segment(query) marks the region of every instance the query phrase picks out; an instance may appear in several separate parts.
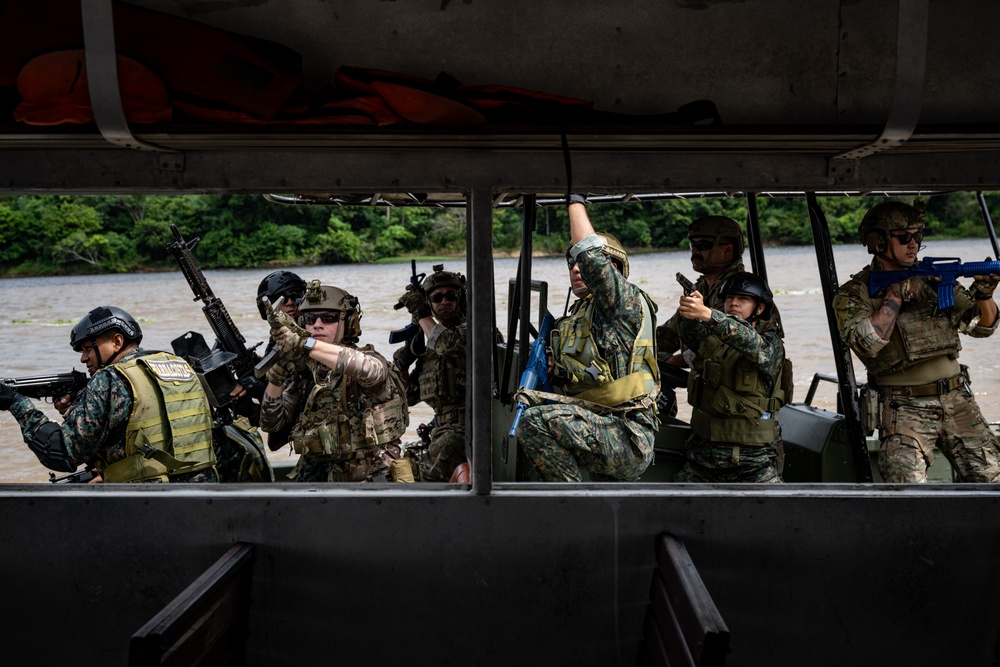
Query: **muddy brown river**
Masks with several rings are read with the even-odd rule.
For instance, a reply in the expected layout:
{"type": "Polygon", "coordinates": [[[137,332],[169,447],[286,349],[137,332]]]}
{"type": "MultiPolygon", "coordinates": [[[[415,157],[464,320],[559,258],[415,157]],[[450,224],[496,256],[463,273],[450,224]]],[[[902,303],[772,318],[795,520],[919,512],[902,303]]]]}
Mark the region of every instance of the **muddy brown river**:
{"type": "MultiPolygon", "coordinates": [[[[164,273],[10,279],[0,280],[0,289],[9,311],[0,319],[0,378],[86,369],[68,343],[70,329],[92,306],[114,304],[133,314],[144,331],[143,348],[171,350],[170,341],[189,331],[199,331],[212,343],[211,329],[180,271],[164,273]]],[[[803,400],[814,372],[836,374],[813,247],[782,247],[767,250],[768,277],[783,318],[786,350],[795,367],[796,400],[803,400]]],[[[320,278],[359,296],[363,312],[361,344],[371,343],[388,358],[394,349],[388,342],[389,331],[404,326],[409,318],[391,308],[408,282],[409,264],[291,267],[306,279],[320,278]]],[[[256,289],[267,270],[205,271],[214,293],[222,300],[250,345],[268,338],[268,326],[259,316],[254,301],[256,289]]],[[[673,276],[679,271],[695,279],[687,252],[642,253],[631,256],[631,279],[647,291],[660,306],[660,322],[674,312],[680,289],[673,276]]],[[[977,339],[963,337],[962,362],[971,367],[972,387],[988,421],[1000,420],[1000,337],[977,339]]],[[[23,442],[16,422],[8,412],[0,412],[0,483],[46,481],[49,475],[23,442]]],[[[549,310],[560,316],[566,303],[567,271],[563,258],[534,258],[534,278],[549,281],[549,310]]],[[[988,240],[929,241],[921,256],[960,258],[976,262],[992,254],[988,240]]],[[[509,281],[516,271],[517,259],[495,259],[497,320],[505,336],[509,281]]],[[[863,247],[854,245],[835,248],[836,265],[841,281],[864,266],[870,260],[863,247]]],[[[812,404],[833,410],[836,403],[836,386],[823,382],[812,404]]],[[[407,441],[416,439],[416,426],[432,417],[430,409],[423,404],[412,409],[407,441]]],[[[446,261],[446,269],[465,271],[464,259],[446,261]]],[[[288,460],[288,449],[270,454],[273,460],[288,460]]],[[[681,390],[681,417],[691,414],[681,390]]],[[[60,417],[51,406],[43,407],[54,420],[60,417]]],[[[855,362],[855,372],[863,379],[863,367],[855,362]]],[[[417,270],[431,271],[430,262],[417,270]]]]}

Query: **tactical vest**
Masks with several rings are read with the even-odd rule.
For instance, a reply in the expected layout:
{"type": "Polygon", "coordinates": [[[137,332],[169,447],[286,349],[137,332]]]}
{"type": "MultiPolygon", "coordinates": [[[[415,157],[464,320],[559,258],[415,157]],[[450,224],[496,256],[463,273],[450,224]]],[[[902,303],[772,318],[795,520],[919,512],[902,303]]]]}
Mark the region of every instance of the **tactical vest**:
{"type": "MultiPolygon", "coordinates": [[[[446,359],[431,350],[427,350],[423,358],[419,374],[419,398],[426,403],[437,412],[443,408],[459,405],[464,407],[466,388],[466,360],[464,354],[458,359],[446,359]]],[[[466,326],[462,324],[455,326],[466,326]]]]}
{"type": "MultiPolygon", "coordinates": [[[[315,383],[307,398],[298,421],[292,431],[290,440],[296,453],[332,460],[352,459],[358,451],[372,451],[379,446],[397,442],[405,432],[408,422],[408,408],[404,397],[405,391],[397,369],[393,366],[390,371],[390,380],[393,385],[392,397],[385,402],[372,404],[371,399],[363,393],[355,381],[318,362],[311,361],[315,383]]],[[[360,351],[371,351],[374,347],[367,345],[360,351]]]]}
{"type": "Polygon", "coordinates": [[[659,386],[658,369],[655,357],[655,307],[643,291],[641,300],[642,310],[642,322],[631,352],[630,373],[615,380],[608,363],[601,355],[591,331],[595,301],[591,294],[574,303],[568,316],[559,321],[551,336],[555,375],[563,379],[562,389],[569,396],[607,407],[615,407],[632,400],[655,396],[659,386]]]}
{"type": "Polygon", "coordinates": [[[126,429],[125,444],[126,457],[99,469],[105,482],[140,482],[154,479],[169,480],[168,475],[196,472],[214,466],[216,461],[212,445],[212,417],[207,397],[193,370],[182,358],[161,352],[138,357],[111,366],[129,382],[133,398],[133,406],[126,429]]]}
{"type": "Polygon", "coordinates": [[[705,339],[699,347],[699,355],[703,362],[701,368],[690,373],[688,383],[688,401],[693,407],[690,425],[695,434],[712,442],[748,445],[764,445],[775,441],[776,414],[785,400],[781,388],[781,373],[775,380],[774,389],[769,395],[766,391],[763,378],[758,367],[741,356],[739,351],[727,346],[714,336],[705,339]]]}
{"type": "MultiPolygon", "coordinates": [[[[937,312],[936,290],[926,289],[927,297],[914,303],[908,303],[899,311],[893,331],[887,344],[875,357],[864,360],[868,373],[876,378],[882,375],[904,371],[931,358],[946,355],[956,357],[961,349],[957,327],[950,314],[937,312]]],[[[865,268],[854,277],[868,289],[870,268],[865,268]]],[[[884,299],[872,299],[874,312],[878,312],[884,299]]]]}

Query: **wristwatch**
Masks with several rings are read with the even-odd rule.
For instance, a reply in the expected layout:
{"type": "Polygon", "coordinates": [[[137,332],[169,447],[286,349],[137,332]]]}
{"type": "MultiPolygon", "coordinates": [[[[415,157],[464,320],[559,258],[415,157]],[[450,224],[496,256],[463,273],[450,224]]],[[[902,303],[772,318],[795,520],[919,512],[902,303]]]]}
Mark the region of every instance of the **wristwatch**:
{"type": "Polygon", "coordinates": [[[318,340],[312,337],[308,337],[303,344],[303,350],[307,356],[315,347],[318,340]]]}

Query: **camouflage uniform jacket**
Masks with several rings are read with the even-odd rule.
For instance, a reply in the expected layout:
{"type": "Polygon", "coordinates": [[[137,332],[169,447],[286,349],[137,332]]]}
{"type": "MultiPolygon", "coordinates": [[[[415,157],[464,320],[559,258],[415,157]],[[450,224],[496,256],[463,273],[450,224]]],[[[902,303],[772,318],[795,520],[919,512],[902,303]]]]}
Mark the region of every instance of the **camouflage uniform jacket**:
{"type": "Polygon", "coordinates": [[[1000,319],[990,327],[979,326],[980,313],[975,301],[968,290],[956,282],[954,293],[955,307],[945,312],[936,309],[937,290],[923,281],[923,299],[918,303],[903,303],[895,326],[889,340],[883,340],[876,332],[868,318],[880,309],[885,295],[884,290],[874,297],[869,296],[869,273],[876,268],[874,259],[872,264],[840,287],[833,301],[840,336],[861,359],[867,368],[878,368],[884,364],[878,363],[880,355],[885,357],[903,348],[901,328],[909,326],[928,330],[922,334],[918,331],[911,332],[926,342],[931,329],[952,333],[951,340],[944,340],[925,353],[924,360],[933,359],[935,355],[957,359],[961,346],[956,333],[961,333],[977,338],[990,337],[1000,324],[1000,319]],[[927,320],[911,326],[907,324],[907,315],[919,310],[924,312],[917,320],[927,320]]]}
{"type": "MultiPolygon", "coordinates": [[[[779,401],[769,400],[775,393],[785,357],[783,343],[773,318],[758,322],[756,326],[742,319],[713,309],[710,321],[682,319],[680,326],[681,337],[686,346],[698,349],[687,397],[697,413],[692,418],[693,428],[696,417],[719,418],[723,415],[736,415],[739,409],[748,410],[751,403],[757,405],[756,410],[776,412],[784,397],[779,393],[779,401]],[[726,384],[732,373],[727,370],[732,367],[737,370],[735,383],[746,386],[725,386],[726,392],[717,393],[720,400],[704,400],[713,392],[698,385],[726,384]],[[710,374],[707,370],[710,361],[721,362],[710,374]],[[720,411],[717,403],[735,403],[720,411]],[[752,371],[756,371],[761,386],[756,386],[752,371]],[[741,363],[750,368],[742,368],[741,363]]],[[[762,420],[749,430],[736,428],[734,432],[743,435],[747,444],[754,443],[752,432],[768,432],[767,442],[774,441],[774,414],[764,418],[772,420],[766,425],[762,420]]],[[[749,414],[751,421],[758,421],[759,414],[749,414]]]]}
{"type": "MultiPolygon", "coordinates": [[[[726,280],[736,273],[745,271],[743,260],[737,260],[723,271],[711,288],[708,287],[706,278],[701,274],[695,282],[695,289],[702,294],[704,303],[708,307],[720,311],[724,309],[724,300],[719,294],[722,286],[726,280]]],[[[657,342],[658,358],[664,360],[683,348],[679,330],[680,322],[685,319],[676,312],[665,323],[657,328],[657,342]]]]}
{"type": "MultiPolygon", "coordinates": [[[[623,378],[633,372],[632,352],[643,325],[643,301],[648,298],[639,287],[629,282],[614,266],[608,256],[603,253],[597,235],[585,237],[570,252],[575,252],[581,275],[590,293],[580,301],[591,299],[594,305],[590,329],[591,337],[608,365],[613,379],[623,378]]],[[[658,427],[654,406],[650,406],[625,413],[630,417],[654,429],[658,427]]],[[[552,381],[558,389],[560,379],[556,377],[552,381]]],[[[655,309],[651,309],[650,316],[655,318],[655,309]]]]}
{"type": "Polygon", "coordinates": [[[276,398],[266,397],[261,407],[261,428],[269,433],[292,426],[291,440],[296,451],[308,457],[335,460],[353,458],[355,450],[399,445],[407,424],[407,412],[398,371],[370,346],[354,349],[375,362],[370,377],[349,377],[311,359],[307,359],[300,373],[308,373],[313,382],[307,396],[301,390],[311,384],[300,377],[286,384],[281,396],[276,398]],[[377,433],[367,433],[379,442],[365,442],[365,429],[374,414],[380,414],[385,407],[400,408],[402,413],[402,424],[394,416],[391,423],[380,424],[377,433]],[[318,428],[329,434],[322,437],[317,433],[318,428]]]}
{"type": "MultiPolygon", "coordinates": [[[[410,377],[410,406],[422,400],[433,409],[439,426],[447,421],[465,419],[467,321],[465,315],[460,315],[455,323],[448,328],[438,322],[425,342],[425,350],[416,369],[410,377]]],[[[407,346],[406,353],[398,356],[404,363],[414,358],[407,346]]]]}
{"type": "MultiPolygon", "coordinates": [[[[61,427],[62,437],[69,462],[75,467],[85,463],[94,463],[99,460],[108,465],[126,457],[125,440],[126,429],[133,406],[133,398],[128,383],[118,372],[103,369],[93,375],[74,403],[66,413],[61,427]]],[[[51,421],[27,399],[23,397],[12,405],[11,412],[20,424],[25,442],[31,443],[39,428],[51,421]]],[[[127,361],[145,354],[140,348],[123,355],[119,362],[127,361]]]]}

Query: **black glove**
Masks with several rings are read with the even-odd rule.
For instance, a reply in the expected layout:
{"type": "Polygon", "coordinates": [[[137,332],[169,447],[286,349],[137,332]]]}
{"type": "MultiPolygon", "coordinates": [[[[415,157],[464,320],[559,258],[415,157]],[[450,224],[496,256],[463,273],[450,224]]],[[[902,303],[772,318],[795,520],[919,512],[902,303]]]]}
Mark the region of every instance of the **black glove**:
{"type": "Polygon", "coordinates": [[[5,383],[0,382],[0,410],[9,410],[13,403],[22,396],[5,383]]]}
{"type": "Polygon", "coordinates": [[[568,195],[567,205],[578,203],[588,205],[587,199],[585,194],[575,193],[568,195]]]}
{"type": "Polygon", "coordinates": [[[249,375],[240,379],[239,383],[251,398],[261,400],[267,383],[253,375],[249,375]]]}

